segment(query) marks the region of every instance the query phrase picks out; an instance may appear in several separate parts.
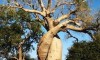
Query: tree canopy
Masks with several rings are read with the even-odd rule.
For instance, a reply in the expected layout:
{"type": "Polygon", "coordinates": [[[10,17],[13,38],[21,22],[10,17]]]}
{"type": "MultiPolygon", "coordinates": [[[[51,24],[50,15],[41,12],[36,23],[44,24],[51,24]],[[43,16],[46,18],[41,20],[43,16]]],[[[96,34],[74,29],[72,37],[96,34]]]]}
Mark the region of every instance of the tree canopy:
{"type": "Polygon", "coordinates": [[[21,9],[16,10],[15,8],[7,7],[9,6],[4,6],[0,5],[0,55],[2,58],[2,55],[6,58],[8,59],[13,57],[17,57],[18,53],[19,46],[18,48],[18,46],[21,42],[22,44],[22,49],[23,53],[27,52],[26,53],[31,49],[35,50],[34,49],[34,48],[32,44],[34,42],[38,42],[40,38],[40,37],[42,34],[41,26],[39,22],[35,21],[35,23],[34,24],[34,19],[32,19],[31,14],[27,12],[26,12],[21,9]],[[25,32],[25,31],[29,31],[30,32],[25,32]],[[10,52],[10,56],[9,54],[10,52]]]}
{"type": "Polygon", "coordinates": [[[69,50],[69,53],[67,57],[66,56],[66,60],[90,60],[88,59],[93,60],[99,60],[100,58],[100,40],[92,42],[88,42],[82,41],[83,42],[74,43],[73,48],[72,46],[69,50]]]}
{"type": "MultiPolygon", "coordinates": [[[[66,60],[99,60],[100,58],[100,28],[99,27],[95,30],[97,31],[94,31],[94,34],[93,32],[95,39],[96,40],[88,42],[84,41],[79,42],[75,42],[71,48],[69,49],[69,53],[67,57],[66,56],[66,60]]],[[[100,14],[100,10],[96,15],[95,13],[95,18],[93,22],[93,25],[91,26],[99,26],[100,23],[100,16],[99,18],[100,14]]]]}

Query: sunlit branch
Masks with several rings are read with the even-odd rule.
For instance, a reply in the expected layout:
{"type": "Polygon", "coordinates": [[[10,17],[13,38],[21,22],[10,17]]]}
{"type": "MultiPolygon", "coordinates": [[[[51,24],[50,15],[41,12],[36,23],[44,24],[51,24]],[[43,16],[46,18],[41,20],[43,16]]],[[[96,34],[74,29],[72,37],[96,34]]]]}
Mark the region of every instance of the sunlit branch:
{"type": "Polygon", "coordinates": [[[86,28],[80,27],[78,27],[74,25],[68,23],[72,22],[75,23],[71,20],[66,20],[66,21],[57,25],[57,26],[61,27],[66,26],[64,28],[73,30],[78,31],[82,31],[86,28]]]}
{"type": "Polygon", "coordinates": [[[85,29],[82,27],[77,27],[70,24],[68,24],[67,27],[67,29],[76,30],[77,31],[81,31],[85,29]]]}
{"type": "Polygon", "coordinates": [[[57,8],[63,5],[74,5],[75,3],[68,2],[64,2],[60,4],[58,1],[57,3],[53,9],[52,8],[51,13],[54,13],[57,8]]]}
{"type": "Polygon", "coordinates": [[[55,19],[59,22],[64,19],[68,18],[70,16],[70,12],[69,14],[63,15],[57,19],[55,19]]]}
{"type": "Polygon", "coordinates": [[[70,13],[60,16],[57,20],[56,18],[57,22],[59,22],[65,19],[70,17],[71,14],[77,11],[77,9],[73,11],[70,12],[70,13]]]}
{"type": "Polygon", "coordinates": [[[51,6],[52,1],[50,0],[48,0],[47,10],[49,10],[51,6]]]}
{"type": "Polygon", "coordinates": [[[41,12],[33,9],[32,10],[30,9],[20,8],[27,12],[30,12],[40,14],[44,16],[45,15],[41,12]]]}
{"type": "Polygon", "coordinates": [[[22,6],[16,2],[14,2],[15,6],[11,6],[9,7],[16,8],[23,9],[24,11],[29,12],[30,12],[42,15],[43,16],[45,16],[44,12],[39,11],[34,9],[27,9],[22,6]]]}
{"type": "Polygon", "coordinates": [[[45,8],[42,0],[38,0],[39,3],[42,10],[43,11],[45,11],[45,8]]]}
{"type": "Polygon", "coordinates": [[[51,9],[51,13],[54,13],[57,8],[59,7],[59,3],[61,2],[57,1],[57,3],[54,8],[51,9]]]}

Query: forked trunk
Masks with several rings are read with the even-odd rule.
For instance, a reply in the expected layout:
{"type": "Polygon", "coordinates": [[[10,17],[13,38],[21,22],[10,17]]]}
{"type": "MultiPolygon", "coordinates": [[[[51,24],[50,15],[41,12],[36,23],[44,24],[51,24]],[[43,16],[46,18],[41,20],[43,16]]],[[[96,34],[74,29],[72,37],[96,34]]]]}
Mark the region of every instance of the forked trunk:
{"type": "Polygon", "coordinates": [[[58,26],[50,30],[45,34],[43,36],[40,40],[40,42],[39,42],[37,51],[38,57],[39,60],[53,60],[57,59],[61,60],[61,57],[62,53],[61,55],[62,49],[61,44],[62,46],[60,39],[56,38],[55,36],[59,30],[60,27],[58,26]],[[55,56],[54,57],[54,55],[55,55],[55,56]],[[51,59],[51,57],[52,57],[52,58],[51,59]]]}

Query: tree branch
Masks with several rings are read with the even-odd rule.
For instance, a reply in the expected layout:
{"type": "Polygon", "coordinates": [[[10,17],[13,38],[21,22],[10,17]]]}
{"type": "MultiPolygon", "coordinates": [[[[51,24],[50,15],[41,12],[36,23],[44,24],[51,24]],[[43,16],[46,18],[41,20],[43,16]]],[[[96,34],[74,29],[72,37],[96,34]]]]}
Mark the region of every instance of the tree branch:
{"type": "Polygon", "coordinates": [[[75,38],[78,43],[78,38],[74,37],[67,29],[66,34],[67,32],[70,36],[71,37],[75,38]]]}
{"type": "Polygon", "coordinates": [[[69,18],[71,14],[76,12],[77,10],[76,8],[75,10],[70,12],[70,13],[63,15],[57,19],[55,20],[58,22],[60,22],[64,19],[69,18]]]}
{"type": "Polygon", "coordinates": [[[45,11],[45,8],[42,0],[38,0],[39,3],[42,10],[43,11],[45,11]]]}
{"type": "Polygon", "coordinates": [[[70,20],[66,20],[66,21],[59,24],[57,26],[62,28],[64,25],[64,28],[74,30],[78,31],[82,31],[86,28],[80,27],[78,27],[74,25],[69,24],[69,23],[74,21],[70,20]]]}
{"type": "Polygon", "coordinates": [[[68,18],[70,16],[70,12],[69,14],[63,15],[57,19],[55,19],[59,22],[64,19],[68,18]]]}
{"type": "Polygon", "coordinates": [[[91,40],[96,40],[96,39],[92,34],[92,33],[88,31],[83,31],[86,33],[89,35],[91,35],[89,36],[93,39],[91,40]]]}
{"type": "Polygon", "coordinates": [[[43,16],[45,15],[41,12],[33,9],[33,10],[22,8],[20,8],[27,12],[30,12],[39,14],[43,16]]]}
{"type": "Polygon", "coordinates": [[[49,0],[48,1],[47,11],[48,10],[49,10],[51,6],[51,2],[53,1],[49,0]]]}
{"type": "Polygon", "coordinates": [[[65,5],[74,5],[76,3],[68,2],[64,2],[60,4],[58,1],[57,3],[53,9],[52,8],[51,13],[54,13],[56,9],[60,6],[65,5]]]}
{"type": "MultiPolygon", "coordinates": [[[[16,8],[23,9],[24,11],[29,12],[40,14],[40,15],[45,16],[45,14],[42,10],[42,12],[34,9],[27,9],[23,7],[23,6],[16,2],[14,2],[15,6],[11,6],[9,7],[16,8]]],[[[41,4],[42,4],[42,3],[41,2],[41,4]]]]}
{"type": "Polygon", "coordinates": [[[77,31],[81,31],[85,29],[82,27],[78,27],[68,24],[67,27],[67,29],[76,30],[77,31]]]}
{"type": "MultiPolygon", "coordinates": [[[[92,39],[95,40],[95,37],[87,30],[95,30],[95,28],[91,27],[84,28],[82,27],[78,27],[74,25],[68,24],[69,23],[74,21],[71,20],[66,20],[66,21],[62,23],[57,25],[59,27],[63,27],[63,25],[65,30],[65,28],[68,29],[75,31],[82,32],[89,34],[92,39]]],[[[79,40],[75,37],[73,37],[67,30],[67,34],[68,33],[74,38],[77,40],[79,40]]]]}
{"type": "Polygon", "coordinates": [[[33,9],[34,10],[23,8],[24,7],[12,6],[12,8],[18,8],[22,9],[27,12],[30,12],[39,14],[43,16],[45,15],[41,12],[33,9]]]}

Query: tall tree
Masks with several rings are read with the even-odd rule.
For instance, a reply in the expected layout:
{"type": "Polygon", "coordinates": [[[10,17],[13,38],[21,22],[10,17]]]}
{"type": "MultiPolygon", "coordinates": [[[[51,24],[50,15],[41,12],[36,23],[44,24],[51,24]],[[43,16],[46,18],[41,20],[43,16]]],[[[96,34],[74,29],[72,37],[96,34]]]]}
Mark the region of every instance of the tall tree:
{"type": "Polygon", "coordinates": [[[93,41],[88,42],[84,41],[83,41],[76,43],[76,41],[70,49],[69,48],[69,53],[67,57],[66,56],[66,60],[99,60],[100,58],[100,16],[99,18],[100,14],[100,11],[96,13],[94,17],[94,19],[92,23],[92,26],[98,27],[94,29],[96,30],[92,31],[92,32],[94,36],[95,40],[93,41]]]}
{"type": "Polygon", "coordinates": [[[69,50],[69,53],[67,57],[66,56],[66,60],[99,60],[100,58],[100,40],[96,40],[98,41],[88,42],[84,41],[76,43],[74,43],[73,48],[72,46],[69,50]]]}
{"type": "Polygon", "coordinates": [[[86,0],[61,0],[63,1],[57,0],[19,0],[21,1],[17,0],[7,0],[8,2],[9,7],[18,8],[23,10],[27,12],[34,13],[32,14],[34,18],[37,18],[35,19],[39,22],[42,22],[43,27],[48,31],[41,37],[41,38],[39,42],[37,51],[38,55],[38,59],[41,60],[61,60],[62,58],[61,59],[62,51],[62,44],[60,39],[58,35],[56,34],[61,31],[62,31],[66,32],[65,31],[70,34],[68,31],[68,29],[76,31],[79,31],[88,33],[88,30],[92,29],[90,24],[91,20],[91,16],[89,14],[89,9],[88,4],[86,0]]]}
{"type": "Polygon", "coordinates": [[[37,22],[34,23],[33,21],[35,20],[30,18],[32,18],[30,14],[31,13],[26,12],[21,9],[17,9],[17,11],[15,8],[7,7],[9,6],[4,6],[0,5],[0,13],[1,11],[0,16],[0,55],[4,55],[4,57],[8,59],[11,58],[15,58],[16,56],[16,59],[22,60],[23,57],[24,59],[24,54],[28,52],[32,47],[33,49],[33,46],[31,44],[34,42],[38,42],[39,39],[42,34],[42,32],[40,28],[41,28],[40,24],[37,22]],[[25,31],[29,30],[29,32],[25,32],[25,31]],[[17,55],[19,56],[17,59],[17,55]],[[23,38],[20,37],[23,36],[23,38]],[[11,55],[13,56],[10,56],[11,55]]]}

